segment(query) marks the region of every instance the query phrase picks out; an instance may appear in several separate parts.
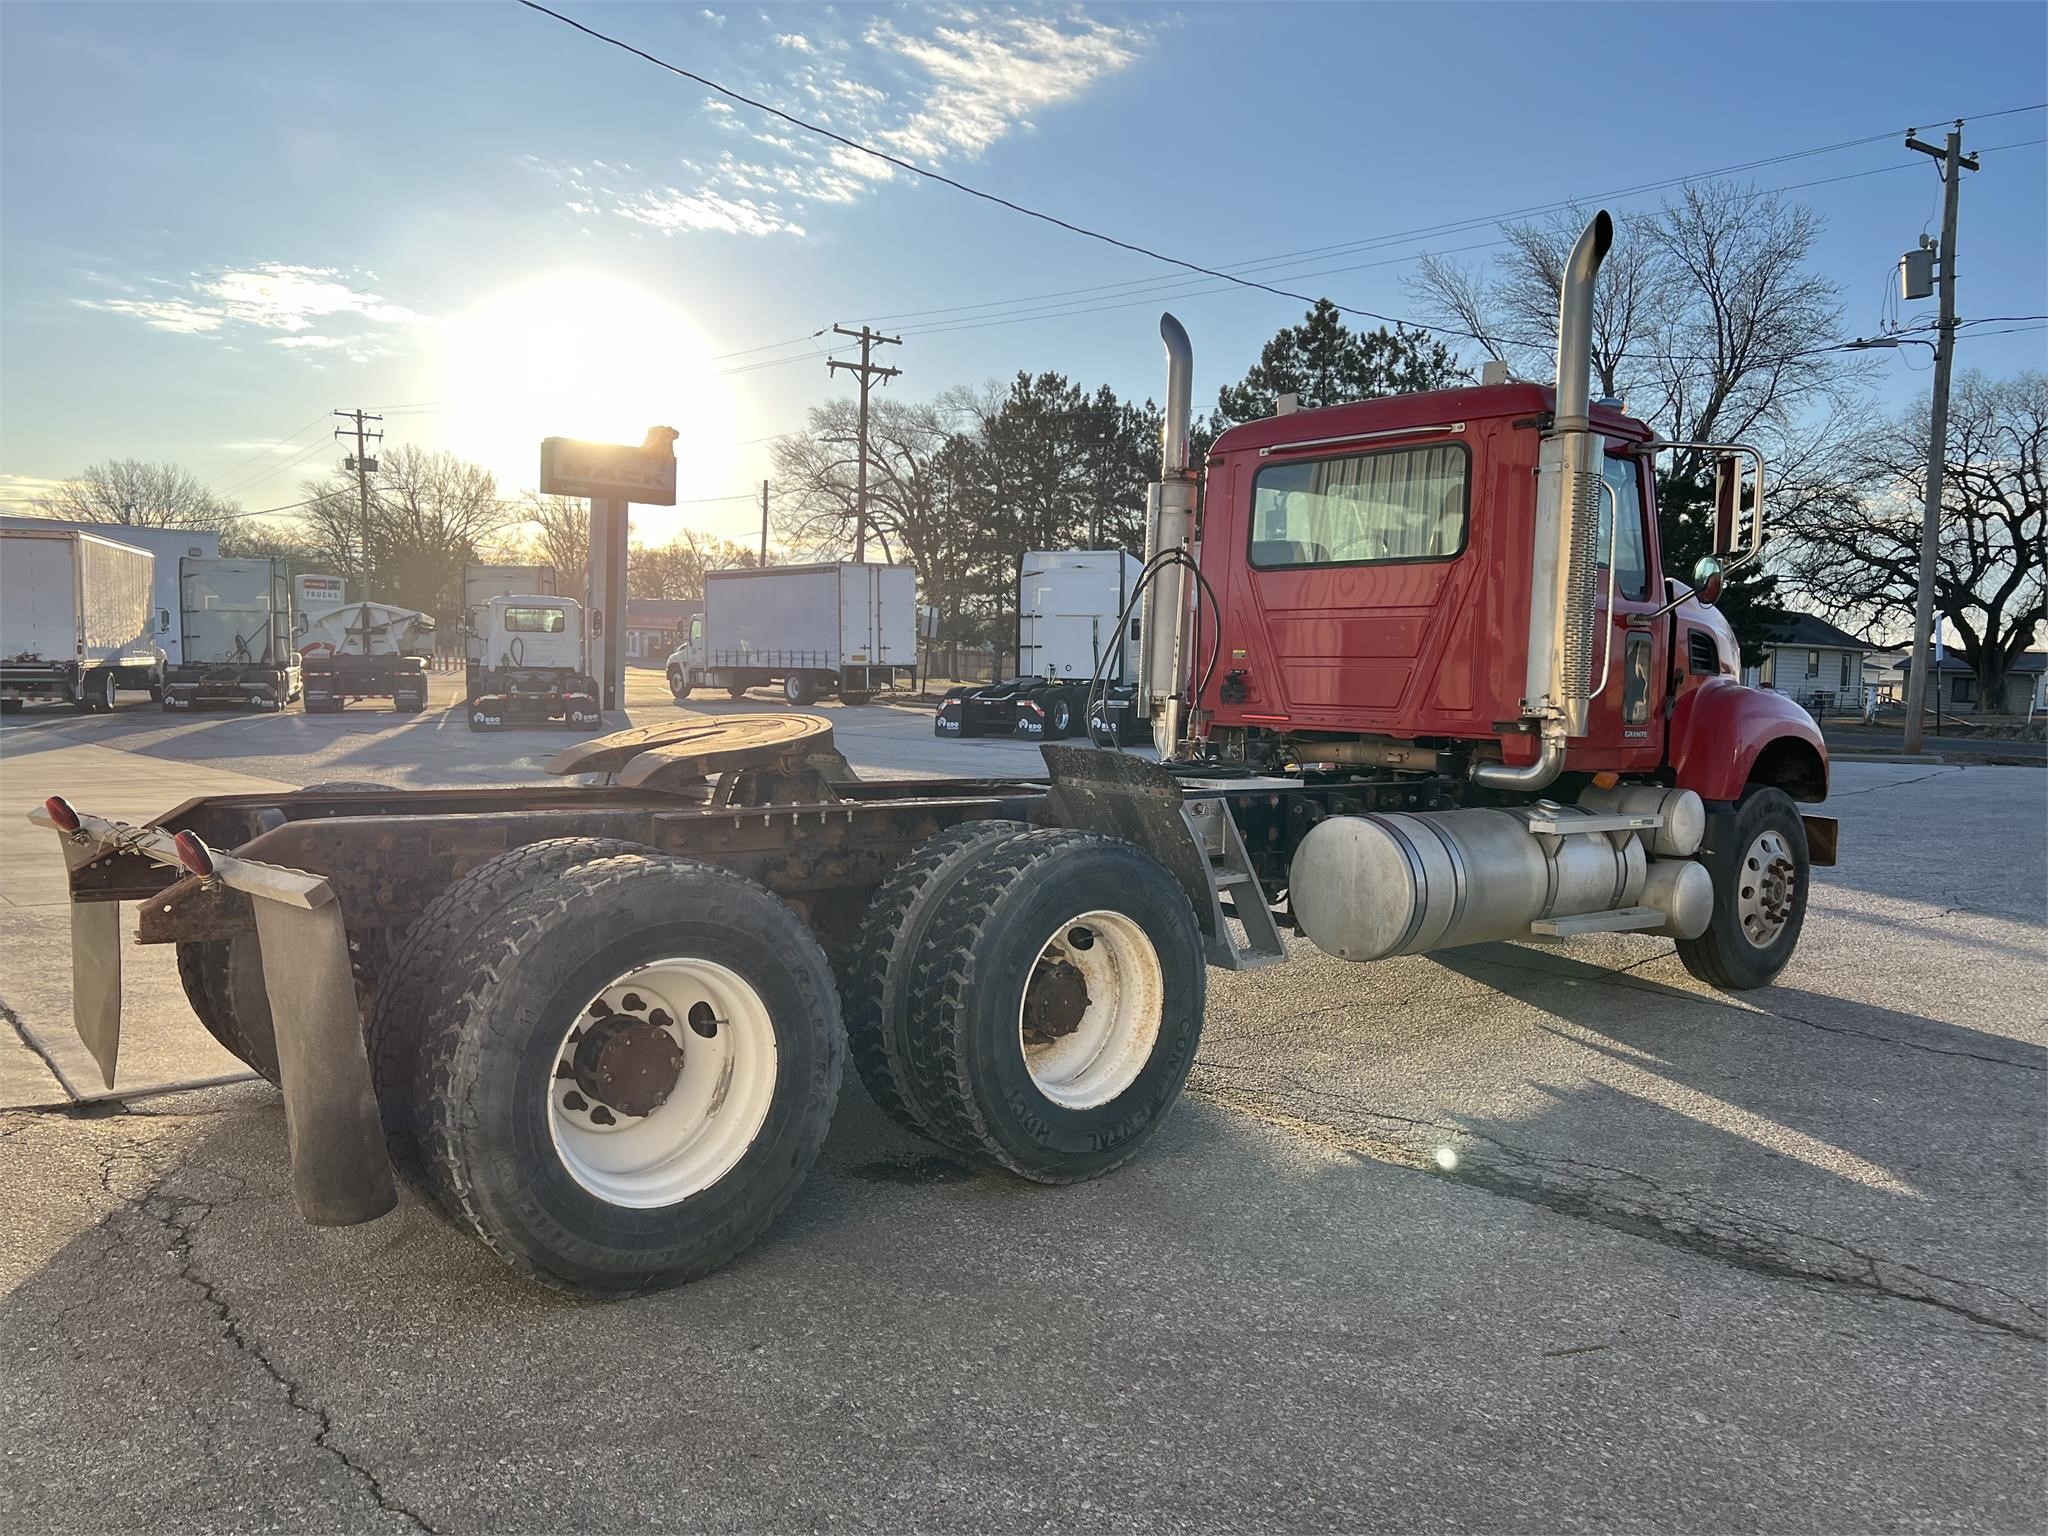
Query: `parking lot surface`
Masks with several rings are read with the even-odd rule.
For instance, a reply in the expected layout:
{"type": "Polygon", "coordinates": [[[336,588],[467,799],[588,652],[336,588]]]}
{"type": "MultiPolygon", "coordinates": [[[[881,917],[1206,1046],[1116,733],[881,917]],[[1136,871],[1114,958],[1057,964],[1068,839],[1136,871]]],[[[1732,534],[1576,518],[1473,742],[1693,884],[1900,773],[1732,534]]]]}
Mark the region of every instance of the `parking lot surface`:
{"type": "MultiPolygon", "coordinates": [[[[960,1165],[886,1122],[850,1077],[823,1160],[786,1216],[742,1261],[694,1287],[619,1304],[579,1304],[530,1288],[414,1204],[360,1229],[307,1229],[289,1199],[279,1096],[245,1083],[95,1108],[0,1112],[0,1519],[14,1530],[1208,1530],[2032,1530],[2047,1524],[2048,1306],[2043,1090],[2048,1084],[2048,778],[2035,768],[1841,765],[1842,865],[1818,872],[1802,948],[1775,987],[1726,997],[1689,979],[1664,941],[1618,936],[1561,948],[1498,944],[1361,968],[1307,953],[1275,971],[1211,976],[1207,1031],[1186,1101],[1140,1159],[1104,1182],[1052,1190],[960,1165]]],[[[409,786],[527,780],[558,742],[548,731],[476,736],[437,712],[400,721],[362,707],[330,718],[19,715],[0,730],[8,804],[73,762],[113,783],[127,752],[139,774],[232,772],[289,784],[353,777],[409,786]]],[[[1029,773],[1027,744],[933,742],[924,712],[832,707],[840,747],[864,772],[1029,773]]],[[[0,905],[1,997],[18,1032],[60,1028],[69,974],[15,957],[63,942],[28,900],[0,905]]],[[[49,850],[6,841],[6,889],[33,892],[49,850]]],[[[658,677],[635,675],[634,722],[659,719],[658,677]]],[[[130,1008],[181,1008],[168,989],[130,1008]]]]}

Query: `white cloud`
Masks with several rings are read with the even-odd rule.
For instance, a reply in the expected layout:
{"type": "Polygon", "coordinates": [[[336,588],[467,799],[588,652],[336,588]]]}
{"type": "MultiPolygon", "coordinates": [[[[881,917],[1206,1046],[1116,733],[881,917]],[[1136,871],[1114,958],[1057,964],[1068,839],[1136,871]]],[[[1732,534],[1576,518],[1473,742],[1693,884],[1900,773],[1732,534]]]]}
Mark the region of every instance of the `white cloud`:
{"type": "MultiPolygon", "coordinates": [[[[769,48],[784,62],[769,67],[768,83],[735,79],[735,84],[836,132],[930,166],[978,158],[1013,132],[1034,127],[1034,115],[1076,98],[1102,79],[1132,66],[1150,41],[1151,26],[1113,24],[1070,13],[986,12],[959,8],[922,13],[903,12],[850,35],[828,9],[809,34],[776,31],[766,15],[756,49],[769,48]]],[[[746,136],[742,154],[723,152],[712,165],[679,160],[673,182],[635,177],[625,165],[594,161],[586,168],[521,155],[520,162],[553,177],[563,187],[565,210],[581,219],[608,215],[666,233],[711,232],[751,236],[804,235],[807,206],[850,203],[900,172],[882,159],[817,138],[762,114],[710,97],[700,107],[718,127],[746,136]]]]}
{"type": "Polygon", "coordinates": [[[719,27],[723,27],[727,18],[723,15],[707,8],[700,12],[702,18],[719,27]]]}
{"type": "Polygon", "coordinates": [[[288,349],[316,351],[363,344],[364,331],[413,325],[423,320],[416,312],[355,284],[355,278],[338,269],[273,262],[192,275],[183,281],[154,277],[144,279],[142,288],[128,287],[129,297],[75,299],[80,307],[136,318],[152,329],[178,334],[211,334],[227,340],[245,330],[285,332],[269,340],[288,349]],[[349,334],[313,333],[316,324],[329,328],[338,321],[349,334]]]}

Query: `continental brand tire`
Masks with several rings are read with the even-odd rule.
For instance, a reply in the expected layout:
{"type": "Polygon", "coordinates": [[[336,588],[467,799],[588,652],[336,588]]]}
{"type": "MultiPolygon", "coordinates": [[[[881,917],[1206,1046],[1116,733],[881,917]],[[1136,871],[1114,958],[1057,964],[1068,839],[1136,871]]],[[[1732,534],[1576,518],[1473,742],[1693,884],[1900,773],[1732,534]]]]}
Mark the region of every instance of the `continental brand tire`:
{"type": "Polygon", "coordinates": [[[1051,829],[983,846],[932,914],[929,937],[913,963],[907,1019],[911,1091],[939,1140],[1043,1183],[1067,1183],[1098,1177],[1123,1164],[1153,1134],[1180,1094],[1199,1042],[1207,981],[1194,913],[1182,889],[1158,861],[1131,844],[1087,833],[1051,829]]]}

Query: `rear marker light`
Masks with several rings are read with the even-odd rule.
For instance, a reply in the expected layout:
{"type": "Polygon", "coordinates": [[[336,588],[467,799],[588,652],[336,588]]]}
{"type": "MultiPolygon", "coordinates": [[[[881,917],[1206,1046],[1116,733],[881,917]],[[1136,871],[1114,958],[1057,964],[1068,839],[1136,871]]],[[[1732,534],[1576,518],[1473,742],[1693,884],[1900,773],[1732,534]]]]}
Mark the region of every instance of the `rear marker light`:
{"type": "Polygon", "coordinates": [[[174,843],[180,864],[192,874],[200,876],[210,876],[216,871],[213,854],[196,834],[185,831],[175,834],[174,843]]]}
{"type": "Polygon", "coordinates": [[[61,796],[52,796],[45,801],[44,809],[58,829],[68,833],[78,831],[81,825],[79,817],[73,808],[61,796]]]}

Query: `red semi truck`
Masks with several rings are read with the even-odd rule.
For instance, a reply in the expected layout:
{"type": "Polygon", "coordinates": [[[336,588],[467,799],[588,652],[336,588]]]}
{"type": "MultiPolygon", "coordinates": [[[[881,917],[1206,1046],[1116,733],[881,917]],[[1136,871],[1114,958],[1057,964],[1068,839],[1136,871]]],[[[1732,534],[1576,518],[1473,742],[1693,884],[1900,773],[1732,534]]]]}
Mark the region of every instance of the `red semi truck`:
{"type": "MultiPolygon", "coordinates": [[[[847,1055],[884,1111],[938,1146],[1050,1184],[1101,1176],[1133,1156],[1177,1099],[1200,1039],[1208,964],[1235,970],[1287,960],[1286,932],[1358,962],[1485,941],[1625,930],[1670,936],[1693,973],[1729,989],[1766,985],[1792,957],[1807,906],[1810,865],[1833,861],[1833,823],[1800,810],[1827,794],[1827,756],[1809,721],[1782,699],[1741,686],[1712,561],[1682,584],[1663,570],[1649,491],[1657,444],[1644,424],[1588,403],[1590,301],[1612,228],[1604,213],[1585,230],[1564,279],[1555,388],[1511,383],[1290,414],[1226,432],[1201,467],[1187,463],[1192,355],[1170,315],[1167,431],[1145,566],[1126,613],[1144,609],[1139,691],[1160,755],[1045,745],[1046,778],[855,783],[813,753],[830,727],[815,716],[687,720],[570,749],[561,771],[616,770],[615,782],[530,789],[394,791],[352,786],[194,800],[137,829],[50,801],[34,818],[58,832],[70,870],[78,1027],[111,1081],[119,1039],[118,901],[141,901],[141,941],[172,944],[200,1022],[284,1092],[297,1200],[309,1221],[364,1222],[392,1207],[395,1171],[447,1218],[542,1283],[595,1294],[633,1291],[701,1276],[756,1240],[792,1196],[824,1141],[847,1055]],[[1194,493],[1207,468],[1197,559],[1194,493]]],[[[1762,460],[1740,445],[1685,446],[1724,470],[1723,560],[1755,558],[1763,524],[1762,460]]]]}

